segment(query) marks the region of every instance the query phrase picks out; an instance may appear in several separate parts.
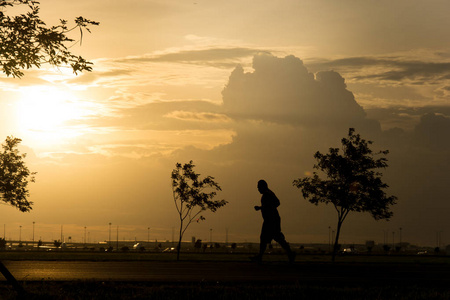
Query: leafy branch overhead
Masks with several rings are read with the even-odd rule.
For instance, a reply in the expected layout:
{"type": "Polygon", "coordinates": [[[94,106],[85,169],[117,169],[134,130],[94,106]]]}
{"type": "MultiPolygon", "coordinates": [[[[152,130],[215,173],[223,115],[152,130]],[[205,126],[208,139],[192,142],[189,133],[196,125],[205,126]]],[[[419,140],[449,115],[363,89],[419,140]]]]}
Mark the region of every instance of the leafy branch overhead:
{"type": "Polygon", "coordinates": [[[92,70],[92,63],[79,56],[73,54],[68,50],[79,41],[81,45],[84,30],[90,32],[90,26],[99,25],[99,23],[82,17],[75,18],[73,27],[69,27],[67,20],[59,20],[59,25],[53,26],[47,26],[45,22],[39,17],[39,2],[30,0],[12,0],[10,1],[0,0],[0,60],[2,72],[8,76],[21,77],[24,75],[22,70],[34,67],[40,68],[42,64],[48,63],[53,66],[70,66],[76,75],[80,72],[92,70]],[[16,5],[22,5],[27,7],[27,12],[13,16],[9,16],[5,14],[6,9],[16,5]],[[78,41],[69,37],[68,33],[78,29],[80,33],[80,37],[78,41]]]}

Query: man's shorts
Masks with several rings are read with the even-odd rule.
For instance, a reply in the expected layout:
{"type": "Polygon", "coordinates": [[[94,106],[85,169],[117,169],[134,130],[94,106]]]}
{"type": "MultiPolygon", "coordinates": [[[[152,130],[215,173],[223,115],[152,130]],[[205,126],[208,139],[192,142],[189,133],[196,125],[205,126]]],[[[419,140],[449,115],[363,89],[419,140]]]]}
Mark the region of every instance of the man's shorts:
{"type": "Polygon", "coordinates": [[[280,222],[268,222],[264,221],[263,224],[261,232],[260,239],[261,243],[269,243],[273,240],[274,240],[279,243],[280,241],[284,241],[285,237],[281,231],[281,227],[280,222]]]}

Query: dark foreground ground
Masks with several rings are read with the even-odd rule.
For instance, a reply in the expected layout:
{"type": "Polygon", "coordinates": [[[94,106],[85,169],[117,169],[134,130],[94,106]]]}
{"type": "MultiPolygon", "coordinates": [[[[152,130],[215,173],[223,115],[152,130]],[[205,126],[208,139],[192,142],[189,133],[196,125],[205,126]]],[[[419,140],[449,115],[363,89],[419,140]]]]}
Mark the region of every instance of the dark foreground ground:
{"type": "Polygon", "coordinates": [[[131,282],[105,282],[85,281],[53,282],[27,282],[23,284],[28,294],[21,298],[5,284],[0,284],[0,299],[141,299],[228,299],[340,299],[344,300],[371,299],[450,299],[450,293],[447,287],[440,286],[414,285],[393,283],[388,285],[375,283],[364,285],[348,283],[344,284],[322,283],[315,284],[307,283],[268,283],[254,282],[240,283],[226,282],[220,283],[205,282],[195,283],[175,282],[171,283],[131,282]]]}
{"type": "MultiPolygon", "coordinates": [[[[22,285],[27,293],[23,299],[215,299],[387,299],[450,299],[450,264],[447,258],[436,261],[428,259],[375,259],[371,258],[345,259],[333,264],[329,261],[299,258],[294,265],[288,264],[283,257],[273,259],[261,264],[251,263],[236,256],[236,260],[184,260],[179,262],[171,260],[133,260],[129,261],[117,260],[74,261],[60,260],[49,261],[23,260],[5,260],[5,264],[22,285]]],[[[17,294],[9,284],[0,277],[0,299],[17,299],[17,294]]]]}

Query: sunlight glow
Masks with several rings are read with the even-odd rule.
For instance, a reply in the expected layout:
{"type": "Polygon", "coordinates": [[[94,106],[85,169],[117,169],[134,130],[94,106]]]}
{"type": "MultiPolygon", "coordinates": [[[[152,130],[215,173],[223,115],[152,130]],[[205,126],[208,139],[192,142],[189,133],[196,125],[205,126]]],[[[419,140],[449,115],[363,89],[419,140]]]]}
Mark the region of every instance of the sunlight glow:
{"type": "Polygon", "coordinates": [[[65,92],[56,88],[40,86],[21,88],[21,97],[16,106],[16,115],[17,127],[21,138],[29,140],[35,147],[52,146],[59,143],[63,143],[69,139],[77,136],[81,134],[79,127],[69,125],[68,121],[79,119],[89,114],[89,110],[83,107],[81,102],[77,100],[73,94],[65,92]]]}

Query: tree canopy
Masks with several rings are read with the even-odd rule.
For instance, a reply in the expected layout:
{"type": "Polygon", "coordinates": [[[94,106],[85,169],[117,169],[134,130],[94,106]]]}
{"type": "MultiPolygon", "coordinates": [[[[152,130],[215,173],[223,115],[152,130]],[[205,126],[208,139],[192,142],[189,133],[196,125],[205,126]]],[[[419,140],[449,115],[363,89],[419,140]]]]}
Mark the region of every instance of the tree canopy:
{"type": "Polygon", "coordinates": [[[339,148],[330,148],[328,154],[323,154],[318,151],[314,156],[317,162],[313,168],[324,173],[327,179],[322,179],[316,171],[311,177],[300,178],[294,181],[293,185],[300,189],[305,199],[316,205],[320,203],[331,204],[335,207],[338,215],[338,224],[333,257],[337,249],[340,229],[349,212],[369,212],[375,220],[385,219],[389,220],[393,214],[389,207],[396,203],[397,197],[386,195],[387,184],[381,180],[383,173],[379,170],[388,167],[385,156],[389,153],[388,149],[374,153],[369,147],[373,142],[361,138],[359,134],[356,134],[354,128],[349,128],[348,138],[342,138],[342,155],[339,148]],[[376,158],[379,154],[382,157],[376,158]]]}
{"type": "Polygon", "coordinates": [[[69,49],[77,42],[67,35],[78,28],[80,37],[79,41],[81,43],[84,30],[90,32],[89,26],[96,25],[100,23],[80,17],[75,18],[73,26],[69,27],[67,20],[59,20],[59,24],[54,26],[47,26],[45,22],[40,18],[39,11],[39,2],[32,0],[0,0],[0,57],[1,71],[8,76],[17,77],[21,78],[24,74],[22,70],[34,67],[40,68],[42,64],[47,63],[53,66],[69,66],[75,73],[92,70],[92,63],[85,60],[83,57],[74,55],[69,49]],[[6,14],[8,8],[14,7],[12,6],[26,6],[26,12],[11,16],[6,14]]]}
{"type": "Polygon", "coordinates": [[[34,182],[34,172],[30,172],[24,161],[26,154],[20,154],[17,148],[21,141],[21,139],[11,137],[7,137],[4,144],[1,145],[3,150],[0,154],[0,200],[17,208],[22,212],[26,212],[32,209],[33,202],[27,200],[29,195],[28,186],[27,188],[29,182],[34,182]]]}

